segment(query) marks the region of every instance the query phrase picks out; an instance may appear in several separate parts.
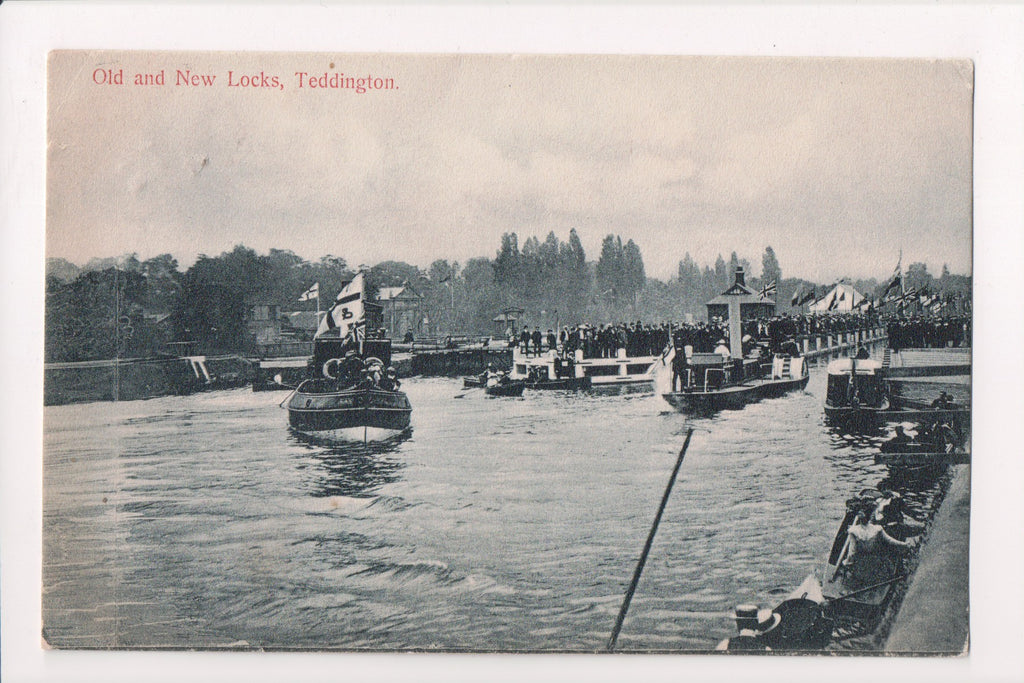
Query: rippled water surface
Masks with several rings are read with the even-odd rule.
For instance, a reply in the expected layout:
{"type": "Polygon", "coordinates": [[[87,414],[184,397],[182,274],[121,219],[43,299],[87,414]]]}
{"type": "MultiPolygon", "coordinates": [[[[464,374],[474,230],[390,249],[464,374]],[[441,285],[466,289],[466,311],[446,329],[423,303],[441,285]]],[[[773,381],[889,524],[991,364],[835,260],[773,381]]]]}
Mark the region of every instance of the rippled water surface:
{"type": "Polygon", "coordinates": [[[619,640],[619,649],[708,650],[734,629],[730,611],[739,602],[771,603],[821,566],[850,495],[887,477],[870,455],[878,440],[835,436],[823,424],[824,369],[813,368],[808,390],[708,418],[686,418],[657,396],[600,396],[528,392],[523,399],[490,399],[474,391],[461,398],[461,383],[450,379],[410,379],[403,384],[414,407],[411,436],[372,447],[306,442],[289,432],[281,394],[238,390],[152,400],[45,408],[44,619],[47,640],[59,647],[228,647],[381,649],[596,650],[604,647],[688,426],[696,429],[619,640]]]}

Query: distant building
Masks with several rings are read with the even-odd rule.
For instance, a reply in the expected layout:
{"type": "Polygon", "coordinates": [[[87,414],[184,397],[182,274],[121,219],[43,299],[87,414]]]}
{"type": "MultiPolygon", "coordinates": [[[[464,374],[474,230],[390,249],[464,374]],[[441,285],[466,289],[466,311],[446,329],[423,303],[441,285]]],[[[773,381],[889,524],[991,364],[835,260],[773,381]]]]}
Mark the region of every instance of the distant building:
{"type": "Polygon", "coordinates": [[[423,312],[423,297],[406,282],[401,287],[384,287],[379,290],[377,303],[381,306],[382,324],[392,339],[402,339],[408,331],[415,335],[424,333],[423,322],[426,318],[423,312]]]}
{"type": "Polygon", "coordinates": [[[518,332],[520,320],[522,319],[524,313],[524,309],[520,308],[511,307],[503,309],[502,313],[493,318],[493,330],[494,336],[504,338],[509,329],[514,336],[518,332]]]}
{"type": "Polygon", "coordinates": [[[282,327],[283,333],[289,332],[298,340],[308,341],[313,339],[318,328],[320,320],[325,313],[323,310],[318,315],[317,311],[296,311],[284,313],[284,319],[288,322],[282,327]]]}
{"type": "Polygon", "coordinates": [[[245,303],[246,307],[245,322],[247,346],[278,343],[282,338],[281,306],[277,303],[256,299],[247,299],[245,303]]]}
{"type": "Polygon", "coordinates": [[[715,319],[728,320],[730,301],[738,301],[740,305],[740,314],[741,320],[761,319],[770,318],[775,315],[776,304],[773,298],[762,298],[759,293],[755,292],[745,285],[745,274],[742,267],[737,267],[734,284],[724,292],[707,303],[708,322],[715,319]]]}

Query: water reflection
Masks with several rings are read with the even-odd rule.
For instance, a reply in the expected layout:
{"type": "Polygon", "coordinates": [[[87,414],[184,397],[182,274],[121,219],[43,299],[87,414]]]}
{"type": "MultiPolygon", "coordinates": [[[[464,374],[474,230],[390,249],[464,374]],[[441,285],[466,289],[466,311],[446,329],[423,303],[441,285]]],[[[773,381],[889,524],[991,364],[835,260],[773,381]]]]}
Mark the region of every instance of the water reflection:
{"type": "Polygon", "coordinates": [[[880,425],[864,428],[852,431],[834,426],[828,425],[828,435],[831,447],[836,450],[852,448],[878,448],[889,435],[889,431],[887,427],[880,425]]]}
{"type": "Polygon", "coordinates": [[[411,437],[413,430],[409,429],[385,440],[365,442],[339,441],[317,437],[290,430],[289,438],[305,447],[310,452],[311,458],[300,465],[300,469],[311,468],[316,475],[311,495],[315,497],[325,497],[342,496],[358,498],[372,497],[376,489],[399,480],[398,474],[405,464],[392,455],[411,437]]]}

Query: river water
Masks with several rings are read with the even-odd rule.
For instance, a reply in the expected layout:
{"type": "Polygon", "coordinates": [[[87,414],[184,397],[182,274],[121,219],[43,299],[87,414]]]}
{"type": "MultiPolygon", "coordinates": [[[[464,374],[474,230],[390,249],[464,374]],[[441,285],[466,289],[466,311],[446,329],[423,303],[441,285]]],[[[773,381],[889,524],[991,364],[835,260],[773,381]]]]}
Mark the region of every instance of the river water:
{"type": "MultiPolygon", "coordinates": [[[[742,602],[773,604],[822,564],[850,496],[887,478],[887,469],[872,462],[878,438],[842,438],[823,425],[824,367],[812,368],[808,390],[708,418],[687,418],[655,395],[599,396],[528,392],[522,399],[491,399],[476,391],[465,395],[456,379],[409,379],[403,385],[414,408],[412,435],[387,445],[352,446],[304,441],[288,431],[281,393],[254,393],[245,389],[142,401],[46,407],[45,416],[43,617],[45,637],[53,647],[206,647],[592,651],[604,648],[688,426],[694,434],[618,642],[618,650],[703,651],[733,632],[732,608],[742,602]]],[[[928,504],[935,487],[923,492],[904,489],[914,507],[928,504]]]]}

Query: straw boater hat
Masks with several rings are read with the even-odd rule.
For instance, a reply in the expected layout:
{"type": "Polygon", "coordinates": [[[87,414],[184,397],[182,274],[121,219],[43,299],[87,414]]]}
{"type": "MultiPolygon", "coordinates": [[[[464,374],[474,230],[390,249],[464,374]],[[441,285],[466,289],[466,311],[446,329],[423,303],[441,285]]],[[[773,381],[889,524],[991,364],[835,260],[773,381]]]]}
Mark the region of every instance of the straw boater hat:
{"type": "Polygon", "coordinates": [[[738,630],[751,630],[760,633],[766,633],[777,627],[781,620],[781,616],[770,608],[758,609],[758,606],[750,604],[736,606],[735,617],[737,624],[738,630]]]}

